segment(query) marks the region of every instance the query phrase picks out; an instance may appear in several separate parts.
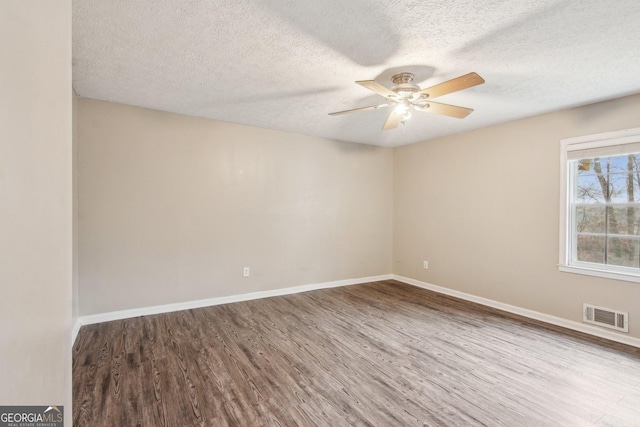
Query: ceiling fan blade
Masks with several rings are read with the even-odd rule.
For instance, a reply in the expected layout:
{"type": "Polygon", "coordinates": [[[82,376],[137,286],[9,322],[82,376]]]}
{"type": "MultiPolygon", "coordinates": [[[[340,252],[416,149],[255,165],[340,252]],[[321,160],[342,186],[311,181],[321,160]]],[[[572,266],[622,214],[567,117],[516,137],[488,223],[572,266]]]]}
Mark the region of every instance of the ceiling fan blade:
{"type": "Polygon", "coordinates": [[[402,120],[402,115],[397,113],[393,110],[388,117],[382,129],[387,130],[397,128],[397,127],[402,120]]]}
{"type": "Polygon", "coordinates": [[[415,106],[417,110],[437,114],[444,115],[457,118],[464,118],[474,111],[473,109],[451,105],[433,102],[429,101],[424,107],[415,106]]]}
{"type": "Polygon", "coordinates": [[[395,97],[398,95],[392,91],[388,88],[380,84],[374,80],[366,80],[364,81],[356,81],[356,83],[382,96],[386,98],[391,97],[395,97]]]}
{"type": "Polygon", "coordinates": [[[329,115],[338,115],[350,113],[355,112],[364,111],[381,108],[389,106],[390,104],[385,103],[377,105],[364,107],[363,107],[347,110],[336,112],[329,113],[329,115]]]}
{"type": "Polygon", "coordinates": [[[427,96],[430,99],[445,95],[451,93],[468,88],[484,83],[486,81],[476,73],[472,72],[467,74],[444,82],[422,90],[420,93],[427,96]]]}

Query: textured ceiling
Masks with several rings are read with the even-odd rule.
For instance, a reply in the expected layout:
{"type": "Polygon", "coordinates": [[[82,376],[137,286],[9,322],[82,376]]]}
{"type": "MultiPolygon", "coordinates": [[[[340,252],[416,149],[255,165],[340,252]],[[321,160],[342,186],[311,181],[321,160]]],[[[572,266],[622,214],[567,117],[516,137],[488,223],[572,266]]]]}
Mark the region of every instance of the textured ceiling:
{"type": "Polygon", "coordinates": [[[593,0],[382,0],[73,0],[73,87],[79,96],[297,133],[375,145],[398,146],[543,113],[640,92],[640,0],[597,1],[593,0]],[[389,77],[396,71],[412,71],[416,76],[415,82],[423,88],[475,70],[487,83],[436,99],[441,102],[473,108],[474,112],[464,120],[415,111],[412,119],[395,130],[381,131],[388,110],[375,110],[331,117],[329,112],[376,104],[384,99],[355,84],[355,80],[373,79],[390,87],[389,77]]]}

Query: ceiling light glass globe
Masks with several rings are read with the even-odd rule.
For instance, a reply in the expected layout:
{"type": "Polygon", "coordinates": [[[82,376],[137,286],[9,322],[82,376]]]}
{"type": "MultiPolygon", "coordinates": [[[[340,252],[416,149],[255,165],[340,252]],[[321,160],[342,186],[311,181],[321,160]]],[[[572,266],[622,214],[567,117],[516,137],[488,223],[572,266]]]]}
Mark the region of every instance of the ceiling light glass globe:
{"type": "Polygon", "coordinates": [[[395,113],[400,115],[404,114],[409,111],[409,106],[407,103],[403,102],[397,104],[394,109],[395,113]]]}

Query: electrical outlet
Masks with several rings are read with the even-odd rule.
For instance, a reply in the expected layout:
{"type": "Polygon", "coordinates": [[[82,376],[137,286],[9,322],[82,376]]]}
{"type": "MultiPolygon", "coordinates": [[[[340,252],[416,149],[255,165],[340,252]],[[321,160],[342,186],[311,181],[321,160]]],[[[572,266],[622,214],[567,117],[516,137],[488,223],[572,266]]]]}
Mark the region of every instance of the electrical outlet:
{"type": "Polygon", "coordinates": [[[243,277],[249,277],[250,275],[250,268],[248,267],[244,267],[243,270],[243,277]]]}
{"type": "Polygon", "coordinates": [[[428,269],[428,261],[423,261],[423,269],[428,269]]]}

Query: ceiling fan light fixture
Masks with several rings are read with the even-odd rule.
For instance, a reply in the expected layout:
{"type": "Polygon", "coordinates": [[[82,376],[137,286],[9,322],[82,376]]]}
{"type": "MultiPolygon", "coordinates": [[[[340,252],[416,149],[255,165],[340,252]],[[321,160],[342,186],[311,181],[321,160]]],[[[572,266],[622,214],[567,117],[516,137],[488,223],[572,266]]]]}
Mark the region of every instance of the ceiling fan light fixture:
{"type": "Polygon", "coordinates": [[[356,83],[386,98],[386,103],[382,104],[331,113],[328,115],[336,115],[387,107],[393,107],[393,111],[389,115],[382,129],[387,130],[396,128],[399,123],[403,123],[411,118],[411,106],[419,111],[433,113],[461,119],[472,113],[473,109],[447,104],[432,102],[431,99],[485,83],[484,79],[474,72],[446,81],[424,89],[412,83],[414,78],[412,73],[405,72],[394,74],[391,78],[394,85],[390,88],[382,85],[374,80],[368,80],[356,81],[356,83]]]}
{"type": "Polygon", "coordinates": [[[406,101],[402,101],[397,104],[394,108],[394,112],[399,115],[401,115],[405,114],[410,111],[410,107],[409,105],[406,101]]]}

